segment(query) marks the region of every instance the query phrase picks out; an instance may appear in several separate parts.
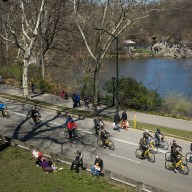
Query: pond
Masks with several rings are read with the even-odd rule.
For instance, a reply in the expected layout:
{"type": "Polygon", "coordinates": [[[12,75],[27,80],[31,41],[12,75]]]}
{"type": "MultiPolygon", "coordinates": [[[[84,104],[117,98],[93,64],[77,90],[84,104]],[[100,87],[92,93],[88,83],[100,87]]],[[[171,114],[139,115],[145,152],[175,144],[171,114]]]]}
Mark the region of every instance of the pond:
{"type": "MultiPolygon", "coordinates": [[[[162,96],[165,96],[167,93],[174,92],[180,93],[192,99],[192,59],[159,59],[151,58],[149,59],[119,59],[119,78],[123,76],[127,77],[131,77],[138,81],[143,83],[147,88],[155,90],[162,96]]],[[[100,78],[101,82],[105,82],[113,77],[116,77],[116,62],[115,58],[111,59],[104,60],[104,64],[101,69],[102,72],[100,78]]]]}

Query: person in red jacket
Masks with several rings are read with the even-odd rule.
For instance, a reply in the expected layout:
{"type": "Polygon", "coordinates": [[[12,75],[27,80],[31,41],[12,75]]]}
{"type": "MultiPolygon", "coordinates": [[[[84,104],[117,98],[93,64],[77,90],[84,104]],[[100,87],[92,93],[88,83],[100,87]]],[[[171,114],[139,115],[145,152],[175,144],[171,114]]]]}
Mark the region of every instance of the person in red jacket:
{"type": "Polygon", "coordinates": [[[72,119],[68,122],[67,127],[69,135],[69,139],[72,139],[76,134],[75,135],[75,130],[77,127],[77,126],[73,119],[72,119]]]}

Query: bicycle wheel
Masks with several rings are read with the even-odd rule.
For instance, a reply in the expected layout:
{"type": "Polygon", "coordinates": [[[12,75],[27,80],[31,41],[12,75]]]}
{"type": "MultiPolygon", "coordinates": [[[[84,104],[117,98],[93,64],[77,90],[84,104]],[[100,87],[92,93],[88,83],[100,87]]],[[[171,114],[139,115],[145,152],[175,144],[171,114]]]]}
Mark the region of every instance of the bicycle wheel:
{"type": "Polygon", "coordinates": [[[179,172],[184,175],[188,175],[189,171],[189,166],[188,168],[187,164],[184,164],[182,163],[179,168],[179,172]]]}
{"type": "Polygon", "coordinates": [[[64,130],[64,137],[68,137],[68,132],[67,128],[62,129],[64,130]]]}
{"type": "Polygon", "coordinates": [[[191,162],[192,164],[192,153],[190,152],[189,151],[186,155],[186,158],[187,162],[191,162]]]}
{"type": "Polygon", "coordinates": [[[98,146],[101,147],[103,146],[103,141],[99,138],[98,137],[97,142],[98,146]]]}
{"type": "Polygon", "coordinates": [[[150,146],[151,146],[151,152],[152,150],[154,154],[157,154],[158,152],[158,144],[157,146],[154,140],[150,146]]]}
{"type": "Polygon", "coordinates": [[[165,169],[169,170],[173,170],[173,166],[172,162],[171,162],[168,160],[166,160],[165,163],[165,169]]]}
{"type": "Polygon", "coordinates": [[[28,120],[31,125],[34,125],[33,117],[32,119],[30,116],[29,120],[28,120]]]}
{"type": "Polygon", "coordinates": [[[181,158],[182,160],[182,164],[187,165],[187,160],[185,156],[182,156],[181,158]]]}
{"type": "Polygon", "coordinates": [[[167,161],[171,161],[171,152],[167,152],[165,155],[165,160],[167,161]]]}
{"type": "Polygon", "coordinates": [[[113,142],[109,140],[108,147],[110,150],[115,150],[114,143],[113,142]]]}
{"type": "Polygon", "coordinates": [[[135,154],[137,158],[141,158],[142,152],[142,150],[141,149],[137,149],[135,152],[135,154]]]}
{"type": "Polygon", "coordinates": [[[147,157],[148,161],[154,163],[155,161],[155,155],[153,153],[149,152],[147,155],[147,157]]]}
{"type": "Polygon", "coordinates": [[[5,118],[10,118],[11,115],[10,115],[9,111],[6,111],[5,114],[5,118]]]}
{"type": "Polygon", "coordinates": [[[165,141],[162,141],[161,145],[160,146],[162,149],[167,150],[169,148],[169,144],[165,141]]]}

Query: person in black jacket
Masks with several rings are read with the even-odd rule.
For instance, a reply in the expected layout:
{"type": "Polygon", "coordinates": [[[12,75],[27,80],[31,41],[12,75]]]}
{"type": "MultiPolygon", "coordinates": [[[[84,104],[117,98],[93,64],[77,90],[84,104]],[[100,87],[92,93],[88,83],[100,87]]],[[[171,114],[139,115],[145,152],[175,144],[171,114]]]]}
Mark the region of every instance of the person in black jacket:
{"type": "Polygon", "coordinates": [[[182,156],[179,152],[180,149],[181,151],[182,147],[181,147],[178,145],[177,145],[175,140],[173,140],[173,142],[171,146],[171,160],[173,164],[175,174],[177,172],[176,168],[176,164],[180,159],[181,155],[182,156]]]}
{"type": "Polygon", "coordinates": [[[79,173],[79,167],[81,167],[83,171],[84,167],[83,166],[83,157],[80,151],[77,151],[77,154],[74,161],[72,162],[70,170],[71,169],[72,171],[75,167],[76,173],[79,173]]]}
{"type": "Polygon", "coordinates": [[[120,133],[120,128],[118,124],[120,122],[120,118],[118,113],[117,112],[114,116],[114,123],[115,127],[114,130],[118,130],[120,133]]]}
{"type": "Polygon", "coordinates": [[[98,162],[98,166],[100,167],[101,171],[102,171],[104,164],[103,165],[103,160],[98,156],[97,155],[94,163],[95,166],[98,162]]]}
{"type": "Polygon", "coordinates": [[[103,126],[101,127],[100,138],[103,142],[104,149],[105,147],[106,149],[106,144],[107,146],[106,141],[109,136],[111,134],[105,130],[103,126]]]}

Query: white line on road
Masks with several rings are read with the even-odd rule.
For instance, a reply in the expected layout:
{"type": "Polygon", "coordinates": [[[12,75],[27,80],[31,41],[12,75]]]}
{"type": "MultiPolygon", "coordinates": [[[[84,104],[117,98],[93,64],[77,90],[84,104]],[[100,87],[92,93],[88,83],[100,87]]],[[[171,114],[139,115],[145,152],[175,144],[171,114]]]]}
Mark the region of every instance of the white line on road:
{"type": "MultiPolygon", "coordinates": [[[[124,143],[135,146],[138,146],[138,143],[133,143],[135,142],[128,141],[113,137],[111,137],[113,140],[124,143]]],[[[89,131],[82,129],[78,128],[79,131],[90,134],[94,134],[90,131],[89,131]]],[[[11,112],[20,116],[27,117],[25,116],[27,115],[23,114],[16,112],[11,112]]],[[[48,122],[59,126],[63,125],[60,123],[52,122],[48,122]]],[[[164,153],[168,152],[160,149],[159,149],[158,148],[158,152],[166,154],[164,153]]]]}
{"type": "Polygon", "coordinates": [[[142,163],[138,161],[137,161],[127,158],[113,154],[109,154],[109,155],[120,158],[126,160],[131,161],[137,163],[142,163]]]}

